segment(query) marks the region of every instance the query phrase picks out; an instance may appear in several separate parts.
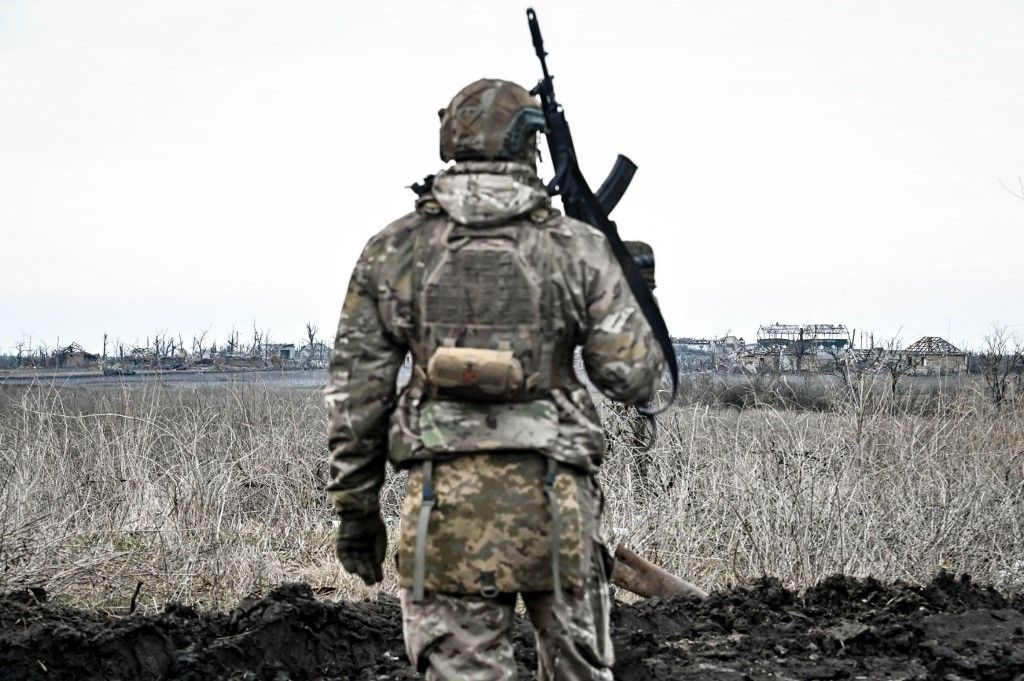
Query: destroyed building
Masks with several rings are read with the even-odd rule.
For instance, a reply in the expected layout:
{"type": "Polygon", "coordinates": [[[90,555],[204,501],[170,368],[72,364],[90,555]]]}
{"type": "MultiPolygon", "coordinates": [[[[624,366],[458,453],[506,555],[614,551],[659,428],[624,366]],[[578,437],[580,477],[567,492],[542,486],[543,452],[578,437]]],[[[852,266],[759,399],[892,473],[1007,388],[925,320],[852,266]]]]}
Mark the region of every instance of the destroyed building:
{"type": "Polygon", "coordinates": [[[331,347],[322,341],[316,341],[311,344],[307,343],[299,349],[296,360],[307,366],[321,368],[326,367],[331,355],[331,347]]]}
{"type": "Polygon", "coordinates": [[[68,368],[90,368],[98,365],[101,359],[100,355],[88,352],[82,349],[78,349],[66,354],[63,365],[68,368]]]}
{"type": "Polygon", "coordinates": [[[967,372],[968,363],[967,354],[941,337],[926,336],[911,344],[904,351],[909,359],[911,368],[910,373],[921,375],[959,375],[967,372]]]}
{"type": "Polygon", "coordinates": [[[757,337],[759,346],[767,348],[793,348],[800,345],[816,348],[842,348],[849,345],[849,333],[846,325],[824,324],[807,324],[801,325],[776,323],[759,327],[757,337]]]}
{"type": "Polygon", "coordinates": [[[849,347],[849,331],[845,325],[829,324],[787,324],[776,323],[759,326],[756,346],[747,350],[741,360],[747,370],[762,370],[770,367],[783,371],[819,371],[832,364],[834,353],[849,347]]]}
{"type": "Polygon", "coordinates": [[[695,338],[689,337],[676,338],[672,340],[680,369],[685,372],[690,371],[714,371],[727,372],[735,369],[737,356],[744,348],[744,339],[729,335],[718,339],[695,338]]]}
{"type": "Polygon", "coordinates": [[[297,359],[296,346],[291,343],[267,343],[264,347],[264,355],[268,360],[289,361],[297,359]]]}

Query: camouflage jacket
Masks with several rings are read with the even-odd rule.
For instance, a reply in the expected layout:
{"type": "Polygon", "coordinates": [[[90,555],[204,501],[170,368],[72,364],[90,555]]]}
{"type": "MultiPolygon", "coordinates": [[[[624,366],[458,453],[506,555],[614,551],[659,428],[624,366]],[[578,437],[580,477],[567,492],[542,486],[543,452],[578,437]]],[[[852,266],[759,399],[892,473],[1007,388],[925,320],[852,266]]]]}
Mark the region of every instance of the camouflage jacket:
{"type": "Polygon", "coordinates": [[[557,213],[532,168],[516,163],[462,162],[437,175],[432,190],[418,198],[415,211],[394,222],[370,240],[356,264],[343,305],[324,395],[329,417],[330,479],[328,489],[337,510],[375,510],[388,458],[396,467],[408,467],[417,461],[479,451],[536,450],[584,472],[593,472],[604,457],[604,436],[590,394],[575,376],[573,350],[581,345],[585,369],[593,384],[610,398],[632,405],[648,401],[660,383],[665,363],[604,236],[593,227],[557,213]],[[529,375],[522,392],[508,402],[438,399],[430,393],[425,371],[429,358],[442,345],[511,348],[529,375]],[[408,352],[413,359],[412,379],[399,394],[395,380],[408,352]]]}

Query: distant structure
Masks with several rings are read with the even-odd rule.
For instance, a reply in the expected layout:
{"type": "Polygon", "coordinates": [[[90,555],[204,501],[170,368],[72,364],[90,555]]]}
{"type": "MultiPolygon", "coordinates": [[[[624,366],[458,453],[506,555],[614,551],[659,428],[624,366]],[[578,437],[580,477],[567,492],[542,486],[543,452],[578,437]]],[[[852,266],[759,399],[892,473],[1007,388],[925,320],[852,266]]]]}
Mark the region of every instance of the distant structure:
{"type": "Polygon", "coordinates": [[[297,358],[296,348],[294,344],[290,343],[279,344],[269,343],[265,345],[264,353],[267,360],[281,360],[290,361],[297,358]]]}
{"type": "Polygon", "coordinates": [[[81,349],[77,349],[67,354],[64,362],[64,366],[70,368],[88,368],[97,365],[101,359],[99,355],[87,352],[81,349]]]}
{"type": "Polygon", "coordinates": [[[329,360],[331,353],[331,347],[324,342],[318,340],[311,344],[306,344],[301,347],[297,354],[297,359],[307,366],[313,368],[325,368],[329,360]]]}
{"type": "Polygon", "coordinates": [[[757,339],[760,346],[766,348],[790,347],[797,345],[802,345],[809,348],[843,348],[849,344],[849,334],[846,325],[824,324],[810,324],[800,325],[775,323],[770,325],[761,325],[758,330],[757,339]]]}
{"type": "Polygon", "coordinates": [[[737,368],[739,355],[744,352],[746,345],[743,338],[732,335],[727,335],[720,338],[713,339],[703,338],[679,337],[671,339],[682,371],[706,371],[729,372],[737,368]]]}
{"type": "Polygon", "coordinates": [[[673,338],[673,345],[678,353],[683,352],[692,352],[696,353],[701,352],[706,353],[710,353],[712,345],[712,341],[705,338],[681,337],[683,338],[673,338]]]}
{"type": "Polygon", "coordinates": [[[681,337],[672,339],[673,344],[680,370],[684,372],[707,371],[713,370],[713,341],[706,338],[681,337]]]}
{"type": "Polygon", "coordinates": [[[917,374],[948,375],[957,375],[966,373],[968,368],[967,353],[959,349],[943,338],[932,336],[927,336],[920,339],[906,348],[905,353],[909,357],[911,368],[911,373],[917,374]]]}

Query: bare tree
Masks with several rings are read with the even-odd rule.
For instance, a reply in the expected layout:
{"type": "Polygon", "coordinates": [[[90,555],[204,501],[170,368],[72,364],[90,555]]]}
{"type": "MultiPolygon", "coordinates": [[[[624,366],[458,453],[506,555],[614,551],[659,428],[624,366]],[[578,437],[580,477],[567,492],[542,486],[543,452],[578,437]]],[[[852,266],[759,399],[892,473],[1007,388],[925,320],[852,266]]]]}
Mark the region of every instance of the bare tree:
{"type": "Polygon", "coordinates": [[[862,350],[857,350],[847,347],[829,347],[825,350],[831,360],[833,372],[840,378],[842,385],[852,404],[859,409],[864,405],[872,383],[879,370],[881,361],[884,351],[880,348],[874,348],[862,350]],[[865,382],[865,378],[871,377],[871,381],[865,382]]]}
{"type": "Polygon", "coordinates": [[[239,353],[239,334],[236,328],[233,326],[227,342],[227,351],[230,356],[239,353]]]}
{"type": "MultiPolygon", "coordinates": [[[[23,339],[17,343],[15,347],[16,351],[16,366],[20,368],[23,364],[24,358],[26,354],[26,343],[24,339],[23,339]]],[[[30,349],[28,351],[30,354],[30,349]]]]}
{"type": "Polygon", "coordinates": [[[264,340],[264,335],[258,329],[254,320],[253,325],[253,343],[250,351],[253,357],[262,356],[262,347],[264,340]]]}
{"type": "Polygon", "coordinates": [[[889,376],[892,402],[892,408],[895,412],[898,385],[902,377],[910,371],[913,365],[910,355],[899,348],[899,339],[894,337],[888,341],[882,361],[882,366],[889,376]]]}
{"type": "Polygon", "coordinates": [[[202,359],[206,348],[205,341],[210,329],[206,329],[195,333],[192,340],[192,347],[193,355],[198,359],[202,359]]]}
{"type": "Polygon", "coordinates": [[[982,351],[978,355],[983,379],[995,406],[1000,408],[1007,396],[1011,379],[1020,373],[1024,364],[1024,348],[1018,338],[1009,332],[1005,325],[994,324],[984,338],[982,351]]]}
{"type": "Polygon", "coordinates": [[[63,368],[66,357],[65,350],[60,341],[60,337],[58,335],[55,347],[53,350],[53,357],[54,363],[57,368],[63,368]]]}
{"type": "Polygon", "coordinates": [[[825,346],[824,353],[830,358],[830,364],[823,370],[833,373],[838,376],[841,376],[841,372],[845,361],[845,353],[853,351],[850,347],[825,346]]]}
{"type": "Polygon", "coordinates": [[[813,341],[804,339],[804,329],[801,326],[798,339],[791,344],[789,348],[795,360],[795,367],[798,372],[803,371],[804,358],[813,353],[813,341]]]}
{"type": "Polygon", "coordinates": [[[307,341],[308,341],[308,351],[305,363],[306,368],[311,368],[313,359],[314,352],[316,351],[317,345],[316,335],[318,331],[318,327],[308,320],[305,325],[307,341]]]}
{"type": "Polygon", "coordinates": [[[32,334],[27,335],[23,334],[23,342],[25,346],[24,353],[24,362],[30,365],[34,365],[35,361],[34,359],[33,338],[32,334]]]}

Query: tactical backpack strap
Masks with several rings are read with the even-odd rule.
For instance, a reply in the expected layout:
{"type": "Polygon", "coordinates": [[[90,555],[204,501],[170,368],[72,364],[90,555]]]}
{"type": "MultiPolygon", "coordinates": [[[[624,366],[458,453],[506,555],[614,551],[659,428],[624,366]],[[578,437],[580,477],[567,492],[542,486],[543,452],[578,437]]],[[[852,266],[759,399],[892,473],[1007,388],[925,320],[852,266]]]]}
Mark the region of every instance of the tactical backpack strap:
{"type": "Polygon", "coordinates": [[[552,586],[556,603],[560,605],[564,602],[560,581],[559,557],[561,545],[561,518],[555,488],[555,482],[558,462],[553,458],[547,457],[547,470],[544,482],[544,492],[548,502],[551,524],[551,554],[552,586]]]}
{"type": "Polygon", "coordinates": [[[433,460],[426,460],[422,466],[422,497],[417,526],[413,570],[413,602],[422,602],[425,596],[426,546],[430,513],[436,502],[435,491],[433,485],[433,460]]]}

